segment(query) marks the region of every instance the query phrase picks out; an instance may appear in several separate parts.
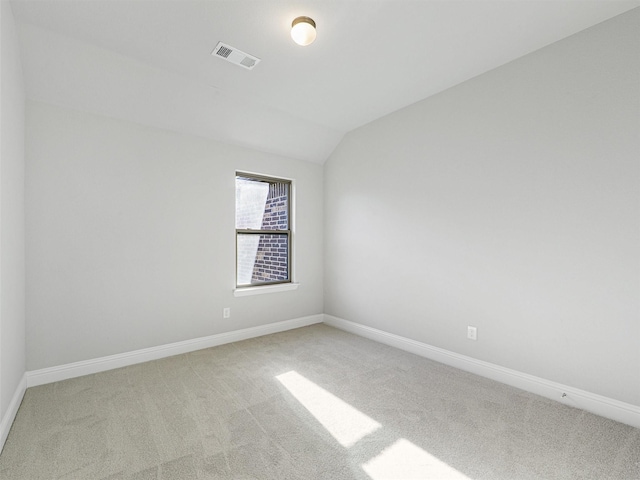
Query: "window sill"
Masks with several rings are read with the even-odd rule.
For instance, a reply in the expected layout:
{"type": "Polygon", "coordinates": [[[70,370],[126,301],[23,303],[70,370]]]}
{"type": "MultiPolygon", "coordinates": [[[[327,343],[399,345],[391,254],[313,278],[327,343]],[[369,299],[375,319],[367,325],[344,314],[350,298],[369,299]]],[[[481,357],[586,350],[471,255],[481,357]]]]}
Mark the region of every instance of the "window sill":
{"type": "Polygon", "coordinates": [[[271,285],[250,287],[239,288],[233,289],[234,297],[238,297],[247,296],[280,292],[294,290],[298,289],[299,283],[286,283],[282,284],[271,285]]]}

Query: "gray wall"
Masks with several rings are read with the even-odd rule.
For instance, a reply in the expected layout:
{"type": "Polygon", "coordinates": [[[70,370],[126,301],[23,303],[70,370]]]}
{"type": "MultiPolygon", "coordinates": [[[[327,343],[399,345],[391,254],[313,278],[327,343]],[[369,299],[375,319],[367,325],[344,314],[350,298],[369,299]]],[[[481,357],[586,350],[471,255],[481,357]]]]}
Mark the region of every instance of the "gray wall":
{"type": "Polygon", "coordinates": [[[0,46],[0,244],[0,419],[2,419],[25,371],[25,305],[24,194],[24,88],[14,20],[9,2],[1,1],[0,6],[1,33],[0,46]]]}
{"type": "Polygon", "coordinates": [[[325,164],[325,313],[632,404],[640,405],[640,260],[639,117],[640,95],[640,8],[547,47],[349,133],[325,164]],[[478,326],[478,341],[466,340],[466,325],[478,326]]]}
{"type": "Polygon", "coordinates": [[[35,102],[27,102],[27,174],[26,203],[27,233],[27,345],[28,371],[321,313],[323,308],[322,281],[322,165],[293,160],[225,144],[35,102]],[[235,286],[235,170],[295,179],[296,190],[295,273],[301,287],[294,291],[235,298],[232,293],[235,286]],[[231,319],[222,319],[222,307],[231,307],[231,319]]]}

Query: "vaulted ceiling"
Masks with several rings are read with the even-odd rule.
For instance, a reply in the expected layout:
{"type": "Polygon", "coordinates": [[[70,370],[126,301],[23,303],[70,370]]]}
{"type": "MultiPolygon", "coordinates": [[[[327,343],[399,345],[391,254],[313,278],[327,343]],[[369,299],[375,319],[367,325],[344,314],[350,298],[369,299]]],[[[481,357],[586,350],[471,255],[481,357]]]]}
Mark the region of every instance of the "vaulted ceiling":
{"type": "Polygon", "coordinates": [[[539,0],[346,1],[144,0],[130,1],[102,0],[12,0],[12,8],[18,24],[27,97],[36,100],[171,130],[208,137],[285,156],[322,163],[348,131],[640,5],[639,1],[539,0]],[[262,60],[251,72],[210,55],[219,40],[262,60]],[[317,25],[317,41],[308,47],[299,47],[289,36],[291,21],[300,14],[312,17],[317,25]]]}

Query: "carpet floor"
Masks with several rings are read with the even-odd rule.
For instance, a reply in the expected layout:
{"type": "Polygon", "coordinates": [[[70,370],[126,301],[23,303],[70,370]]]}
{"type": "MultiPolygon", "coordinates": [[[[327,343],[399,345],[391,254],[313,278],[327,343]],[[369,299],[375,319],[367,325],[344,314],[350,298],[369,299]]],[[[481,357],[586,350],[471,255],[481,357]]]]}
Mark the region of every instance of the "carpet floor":
{"type": "Polygon", "coordinates": [[[640,430],[323,325],[316,325],[28,389],[0,457],[0,480],[76,479],[105,480],[277,479],[377,480],[388,479],[640,479],[640,430]]]}

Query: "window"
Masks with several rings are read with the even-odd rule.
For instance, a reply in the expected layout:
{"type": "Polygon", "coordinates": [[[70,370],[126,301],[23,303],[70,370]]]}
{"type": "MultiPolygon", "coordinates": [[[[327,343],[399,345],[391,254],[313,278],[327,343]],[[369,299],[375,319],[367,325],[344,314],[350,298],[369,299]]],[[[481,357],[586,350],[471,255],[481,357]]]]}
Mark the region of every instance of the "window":
{"type": "Polygon", "coordinates": [[[291,181],[237,172],[236,177],[236,287],[245,287],[286,283],[291,283],[291,199],[291,181]]]}

